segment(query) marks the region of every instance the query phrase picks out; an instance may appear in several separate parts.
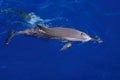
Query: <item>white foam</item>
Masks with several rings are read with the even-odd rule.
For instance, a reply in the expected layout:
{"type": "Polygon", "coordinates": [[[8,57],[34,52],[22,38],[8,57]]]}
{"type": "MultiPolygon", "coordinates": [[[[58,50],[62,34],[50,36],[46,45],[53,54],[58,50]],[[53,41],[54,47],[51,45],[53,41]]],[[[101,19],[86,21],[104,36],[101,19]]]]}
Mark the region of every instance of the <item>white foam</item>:
{"type": "Polygon", "coordinates": [[[28,14],[25,19],[28,23],[33,25],[34,24],[37,22],[42,21],[44,20],[34,14],[33,12],[32,12],[28,14]]]}

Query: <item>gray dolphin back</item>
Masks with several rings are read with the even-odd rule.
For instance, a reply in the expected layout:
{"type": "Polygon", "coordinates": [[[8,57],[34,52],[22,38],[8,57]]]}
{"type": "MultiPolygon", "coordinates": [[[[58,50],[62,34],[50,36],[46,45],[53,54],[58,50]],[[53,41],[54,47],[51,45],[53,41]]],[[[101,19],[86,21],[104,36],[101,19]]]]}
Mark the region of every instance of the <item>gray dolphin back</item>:
{"type": "Polygon", "coordinates": [[[54,37],[65,37],[78,38],[81,36],[79,35],[83,32],[73,29],[69,28],[57,27],[51,28],[41,27],[42,30],[46,32],[46,34],[50,35],[54,37]]]}

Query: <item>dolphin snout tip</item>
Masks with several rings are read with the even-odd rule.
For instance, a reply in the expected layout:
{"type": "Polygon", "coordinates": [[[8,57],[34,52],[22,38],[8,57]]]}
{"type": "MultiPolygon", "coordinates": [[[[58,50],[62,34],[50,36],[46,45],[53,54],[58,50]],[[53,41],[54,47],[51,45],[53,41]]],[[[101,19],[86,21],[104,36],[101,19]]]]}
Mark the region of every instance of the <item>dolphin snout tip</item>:
{"type": "Polygon", "coordinates": [[[101,43],[104,41],[100,39],[98,39],[92,38],[91,41],[101,43]]]}
{"type": "Polygon", "coordinates": [[[102,43],[104,41],[99,39],[98,38],[98,43],[102,43]]]}

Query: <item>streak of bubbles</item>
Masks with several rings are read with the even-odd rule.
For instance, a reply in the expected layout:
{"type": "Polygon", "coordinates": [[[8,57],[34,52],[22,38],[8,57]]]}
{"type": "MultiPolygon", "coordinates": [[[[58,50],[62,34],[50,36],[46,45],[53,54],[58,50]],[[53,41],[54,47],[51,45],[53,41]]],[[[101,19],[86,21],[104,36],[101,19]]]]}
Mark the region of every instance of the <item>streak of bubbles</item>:
{"type": "MultiPolygon", "coordinates": [[[[47,26],[49,25],[50,26],[50,25],[54,25],[54,23],[56,23],[56,21],[60,22],[61,26],[62,24],[66,23],[70,20],[67,19],[63,17],[58,16],[58,17],[52,18],[52,19],[44,19],[36,15],[35,13],[32,12],[31,13],[28,13],[28,15],[25,16],[26,18],[24,18],[25,20],[28,23],[31,25],[32,25],[33,28],[36,24],[42,24],[42,25],[46,25],[47,26]]],[[[57,26],[60,24],[57,24],[57,26]]],[[[56,25],[56,24],[55,25],[56,25]]]]}
{"type": "MultiPolygon", "coordinates": [[[[47,22],[51,21],[51,19],[43,19],[35,14],[34,12],[30,12],[30,13],[25,14],[27,15],[22,16],[24,20],[25,21],[33,27],[37,24],[45,24],[47,22]]],[[[21,15],[20,13],[19,15],[21,15]]]]}

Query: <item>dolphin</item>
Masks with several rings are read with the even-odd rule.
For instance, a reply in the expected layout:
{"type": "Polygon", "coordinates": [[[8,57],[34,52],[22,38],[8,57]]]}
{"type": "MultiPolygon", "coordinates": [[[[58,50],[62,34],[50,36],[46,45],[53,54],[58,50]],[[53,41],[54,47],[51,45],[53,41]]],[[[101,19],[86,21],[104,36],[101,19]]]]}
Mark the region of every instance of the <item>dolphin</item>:
{"type": "Polygon", "coordinates": [[[10,30],[10,32],[7,39],[6,38],[5,44],[8,44],[13,36],[20,35],[25,35],[38,38],[44,38],[51,39],[55,39],[63,41],[67,42],[66,43],[60,50],[62,51],[67,49],[72,46],[72,43],[77,42],[86,42],[91,41],[101,43],[102,41],[103,40],[93,38],[88,35],[84,32],[71,28],[61,27],[48,27],[41,25],[38,24],[35,28],[27,29],[23,31],[19,31],[15,33],[12,33],[14,32],[10,30]]]}

